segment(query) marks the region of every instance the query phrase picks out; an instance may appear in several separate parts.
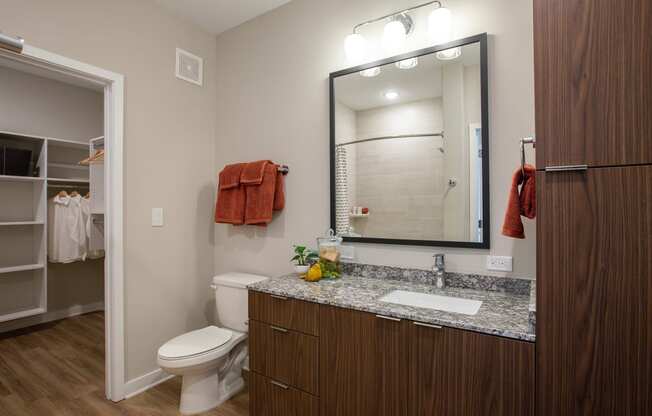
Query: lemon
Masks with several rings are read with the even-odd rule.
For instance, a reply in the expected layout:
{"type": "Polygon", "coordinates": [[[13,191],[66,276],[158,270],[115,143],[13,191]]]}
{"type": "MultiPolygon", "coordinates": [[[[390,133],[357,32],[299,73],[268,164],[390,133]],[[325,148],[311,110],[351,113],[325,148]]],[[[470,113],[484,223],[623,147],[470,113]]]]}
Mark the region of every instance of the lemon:
{"type": "Polygon", "coordinates": [[[305,280],[309,282],[314,282],[319,281],[322,277],[322,271],[320,265],[317,263],[312,266],[309,270],[305,277],[305,280]]]}

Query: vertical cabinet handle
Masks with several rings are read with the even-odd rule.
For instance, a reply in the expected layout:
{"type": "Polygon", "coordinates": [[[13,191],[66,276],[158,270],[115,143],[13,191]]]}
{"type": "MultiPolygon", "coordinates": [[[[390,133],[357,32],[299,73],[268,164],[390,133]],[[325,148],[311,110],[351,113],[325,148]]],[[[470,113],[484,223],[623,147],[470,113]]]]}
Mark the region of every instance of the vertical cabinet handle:
{"type": "Polygon", "coordinates": [[[424,327],[434,329],[442,329],[442,326],[430,324],[423,323],[421,322],[416,322],[416,321],[412,323],[417,326],[424,327]]]}
{"type": "Polygon", "coordinates": [[[272,380],[270,380],[270,383],[273,385],[283,389],[286,390],[290,387],[289,386],[279,382],[272,380]]]}

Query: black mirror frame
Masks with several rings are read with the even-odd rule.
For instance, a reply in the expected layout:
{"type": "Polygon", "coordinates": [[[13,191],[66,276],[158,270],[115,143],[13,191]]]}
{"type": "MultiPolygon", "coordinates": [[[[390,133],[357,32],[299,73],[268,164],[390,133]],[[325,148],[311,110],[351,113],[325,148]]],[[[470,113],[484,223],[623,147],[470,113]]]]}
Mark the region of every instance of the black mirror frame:
{"type": "Polygon", "coordinates": [[[336,228],[335,167],[335,91],[334,84],[335,78],[375,67],[389,64],[406,59],[432,54],[439,51],[476,43],[480,43],[481,97],[482,151],[482,167],[483,181],[482,185],[483,199],[483,242],[396,239],[359,237],[343,237],[345,242],[423,246],[453,247],[460,248],[489,249],[491,238],[489,168],[489,128],[488,105],[488,86],[487,33],[473,36],[395,56],[358,66],[334,72],[329,75],[330,121],[330,220],[332,229],[336,228]]]}

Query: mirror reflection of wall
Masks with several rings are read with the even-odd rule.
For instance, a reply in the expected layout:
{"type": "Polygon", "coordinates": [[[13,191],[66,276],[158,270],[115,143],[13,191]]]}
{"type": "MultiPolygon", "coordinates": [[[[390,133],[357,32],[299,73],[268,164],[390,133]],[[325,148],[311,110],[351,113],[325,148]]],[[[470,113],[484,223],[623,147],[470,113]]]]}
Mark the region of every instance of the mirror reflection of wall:
{"type": "Polygon", "coordinates": [[[469,242],[482,242],[483,191],[482,180],[482,124],[480,45],[476,43],[458,48],[461,54],[454,59],[442,60],[432,54],[421,56],[410,62],[410,68],[393,63],[377,68],[381,71],[372,78],[357,71],[334,79],[335,101],[334,105],[336,172],[336,228],[338,233],[352,237],[469,242]]]}

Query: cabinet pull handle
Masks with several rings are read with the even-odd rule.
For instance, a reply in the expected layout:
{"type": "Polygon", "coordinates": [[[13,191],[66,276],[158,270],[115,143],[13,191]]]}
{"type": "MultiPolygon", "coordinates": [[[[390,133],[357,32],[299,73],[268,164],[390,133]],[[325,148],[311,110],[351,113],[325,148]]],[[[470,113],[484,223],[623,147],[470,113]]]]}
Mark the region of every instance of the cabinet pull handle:
{"type": "Polygon", "coordinates": [[[402,319],[387,316],[381,315],[374,315],[378,318],[382,319],[396,322],[400,322],[401,320],[402,319]]]}
{"type": "Polygon", "coordinates": [[[271,326],[270,324],[270,328],[275,331],[283,333],[287,333],[288,331],[287,329],[275,326],[271,326]]]}
{"type": "Polygon", "coordinates": [[[429,324],[418,322],[416,322],[415,320],[414,325],[428,328],[437,329],[442,329],[442,326],[429,324]]]}
{"type": "Polygon", "coordinates": [[[580,171],[584,171],[588,170],[588,166],[586,165],[564,165],[562,166],[549,166],[545,167],[545,171],[548,172],[563,172],[580,171]]]}
{"type": "Polygon", "coordinates": [[[285,301],[289,299],[288,298],[283,296],[275,295],[270,295],[272,298],[285,301]]]}
{"type": "Polygon", "coordinates": [[[270,380],[270,382],[271,384],[281,388],[285,390],[286,390],[290,387],[289,386],[279,382],[272,380],[270,380]]]}

